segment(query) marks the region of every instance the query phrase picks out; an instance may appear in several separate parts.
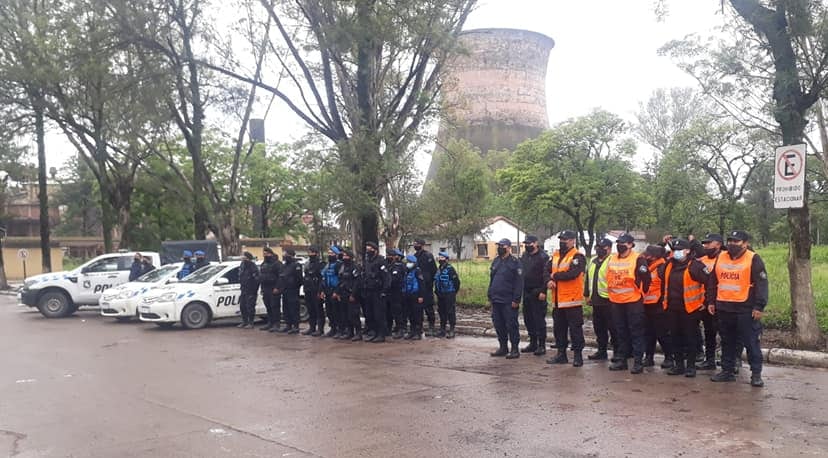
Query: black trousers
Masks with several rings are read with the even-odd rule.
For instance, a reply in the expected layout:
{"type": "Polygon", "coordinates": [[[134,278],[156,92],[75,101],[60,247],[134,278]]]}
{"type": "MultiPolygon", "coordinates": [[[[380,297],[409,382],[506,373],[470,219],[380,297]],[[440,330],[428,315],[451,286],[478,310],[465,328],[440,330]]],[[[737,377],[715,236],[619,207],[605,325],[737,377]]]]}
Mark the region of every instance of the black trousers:
{"type": "Polygon", "coordinates": [[[703,340],[704,344],[704,348],[702,351],[702,346],[701,329],[697,326],[697,350],[700,354],[703,350],[705,356],[705,360],[714,361],[717,344],[716,337],[718,330],[717,319],[715,315],[711,315],[706,308],[699,314],[699,319],[703,325],[704,331],[703,340]]]}
{"type": "Polygon", "coordinates": [[[380,291],[364,291],[362,297],[365,310],[368,310],[372,318],[371,322],[373,327],[369,328],[372,330],[379,336],[387,336],[388,334],[386,311],[386,304],[382,297],[380,291]]]}
{"type": "Polygon", "coordinates": [[[612,322],[612,312],[611,305],[608,304],[604,305],[593,305],[593,313],[592,320],[599,351],[607,351],[610,343],[614,352],[618,352],[618,341],[615,328],[612,322]]]}
{"type": "Polygon", "coordinates": [[[438,309],[440,320],[440,324],[441,328],[445,328],[446,324],[448,324],[452,330],[456,325],[456,292],[450,293],[438,293],[437,296],[438,309]]]}
{"type": "Polygon", "coordinates": [[[288,289],[282,292],[282,301],[285,321],[287,325],[299,327],[299,314],[300,310],[299,295],[299,289],[288,289]]]}
{"type": "Polygon", "coordinates": [[[613,322],[619,342],[619,349],[625,358],[633,357],[638,360],[643,358],[644,348],[644,309],[643,302],[639,301],[628,303],[611,303],[613,322]]]}
{"type": "Polygon", "coordinates": [[[281,295],[277,295],[273,294],[273,285],[263,285],[261,288],[262,297],[267,312],[268,322],[270,325],[279,326],[281,321],[281,295]]]}
{"type": "Polygon", "coordinates": [[[762,332],[762,321],[752,319],[751,311],[737,312],[725,312],[716,310],[722,341],[722,370],[733,373],[736,359],[741,351],[741,343],[745,347],[752,373],[761,374],[763,362],[759,340],[762,332]]]}
{"type": "Polygon", "coordinates": [[[408,317],[404,315],[403,296],[402,291],[395,291],[387,295],[386,299],[388,303],[388,310],[393,323],[393,330],[405,330],[408,317]]]}
{"type": "Polygon", "coordinates": [[[325,290],[325,309],[330,327],[336,331],[340,330],[344,320],[339,318],[339,301],[333,297],[333,290],[325,290]]]}
{"type": "Polygon", "coordinates": [[[361,307],[360,298],[355,297],[353,302],[348,298],[342,298],[346,305],[347,326],[353,333],[362,333],[362,324],[360,320],[360,311],[361,307]]]}
{"type": "Polygon", "coordinates": [[[325,317],[323,304],[319,297],[319,289],[309,289],[304,290],[306,304],[309,316],[308,323],[310,329],[314,330],[318,328],[320,331],[324,331],[325,317]]]}
{"type": "Polygon", "coordinates": [[[409,312],[409,319],[411,323],[411,334],[417,334],[422,333],[423,329],[423,304],[418,304],[419,294],[404,294],[403,299],[405,309],[409,312]]]}
{"type": "Polygon", "coordinates": [[[569,341],[569,337],[571,337],[573,351],[582,351],[585,344],[583,329],[583,308],[579,306],[577,307],[561,308],[557,307],[553,309],[552,315],[553,319],[553,331],[555,339],[556,348],[561,352],[566,351],[569,341]]]}
{"type": "Polygon", "coordinates": [[[255,309],[257,297],[257,290],[252,292],[242,292],[240,296],[240,310],[243,323],[252,324],[255,320],[255,309]]]}
{"type": "Polygon", "coordinates": [[[520,340],[518,321],[518,309],[512,307],[512,303],[492,303],[492,319],[500,345],[504,345],[508,342],[511,342],[513,349],[517,348],[520,340]]]}
{"type": "Polygon", "coordinates": [[[670,329],[668,326],[666,310],[664,311],[662,304],[650,304],[644,305],[645,315],[645,353],[648,357],[654,355],[655,351],[656,341],[660,345],[663,353],[667,357],[673,356],[674,351],[672,348],[670,329]]]}
{"type": "Polygon", "coordinates": [[[547,335],[547,325],[546,318],[548,310],[548,305],[546,301],[538,299],[538,290],[524,290],[523,301],[523,307],[524,323],[529,337],[535,339],[540,339],[545,342],[547,335]]]}
{"type": "Polygon", "coordinates": [[[422,306],[426,314],[429,325],[433,327],[436,321],[434,306],[434,293],[433,295],[434,287],[433,280],[426,278],[423,284],[423,291],[421,291],[422,296],[424,299],[422,306]]]}
{"type": "Polygon", "coordinates": [[[683,303],[675,307],[670,306],[666,314],[666,321],[672,338],[671,342],[673,350],[673,356],[676,362],[685,361],[689,367],[695,364],[696,355],[697,355],[699,335],[698,336],[699,323],[703,313],[699,311],[688,314],[685,309],[683,303]]]}

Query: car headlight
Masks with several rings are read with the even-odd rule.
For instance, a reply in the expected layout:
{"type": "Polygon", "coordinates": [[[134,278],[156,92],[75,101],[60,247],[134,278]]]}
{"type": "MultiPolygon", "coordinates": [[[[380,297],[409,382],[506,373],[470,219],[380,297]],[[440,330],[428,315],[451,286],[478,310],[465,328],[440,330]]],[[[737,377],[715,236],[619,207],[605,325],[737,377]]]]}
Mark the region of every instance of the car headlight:
{"type": "Polygon", "coordinates": [[[157,301],[165,302],[172,301],[176,298],[177,294],[176,292],[167,292],[158,297],[157,301]]]}
{"type": "Polygon", "coordinates": [[[133,292],[129,291],[124,291],[117,295],[116,299],[120,300],[129,298],[130,297],[133,295],[133,292]]]}
{"type": "Polygon", "coordinates": [[[30,279],[24,281],[23,287],[28,289],[30,287],[36,283],[36,280],[32,279],[30,279]]]}
{"type": "Polygon", "coordinates": [[[149,304],[157,301],[159,297],[157,296],[149,296],[142,299],[142,303],[149,304]]]}

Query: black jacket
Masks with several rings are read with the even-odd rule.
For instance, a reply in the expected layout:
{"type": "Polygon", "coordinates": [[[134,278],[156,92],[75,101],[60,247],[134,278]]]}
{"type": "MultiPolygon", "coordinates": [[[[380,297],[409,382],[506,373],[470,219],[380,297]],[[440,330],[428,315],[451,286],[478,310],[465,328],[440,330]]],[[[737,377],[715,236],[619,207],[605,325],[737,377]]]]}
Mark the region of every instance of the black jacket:
{"type": "Polygon", "coordinates": [[[683,277],[686,270],[690,268],[690,275],[693,280],[705,284],[709,281],[709,272],[705,264],[696,259],[692,259],[687,262],[681,263],[673,259],[659,269],[664,269],[660,273],[662,277],[661,298],[667,298],[668,310],[676,309],[679,310],[685,310],[684,305],[684,292],[683,277]],[[672,263],[670,278],[666,278],[666,266],[672,263]]]}
{"type": "Polygon", "coordinates": [[[322,287],[322,271],[325,265],[318,257],[314,261],[313,257],[305,264],[304,269],[303,283],[306,290],[315,291],[319,291],[322,287]]]}
{"type": "Polygon", "coordinates": [[[302,264],[293,259],[283,264],[276,286],[280,293],[284,293],[286,291],[298,291],[303,283],[303,269],[302,264]]]}
{"type": "Polygon", "coordinates": [[[417,259],[417,266],[420,268],[427,286],[433,284],[434,277],[438,269],[433,255],[428,250],[422,249],[414,254],[417,259]]]}
{"type": "Polygon", "coordinates": [[[242,294],[254,294],[258,291],[260,271],[257,265],[253,261],[245,260],[241,262],[239,270],[239,281],[242,294]]]}
{"type": "Polygon", "coordinates": [[[390,287],[390,278],[384,256],[376,254],[373,258],[366,257],[363,268],[363,282],[362,286],[365,291],[374,292],[386,292],[390,287]]]}
{"type": "Polygon", "coordinates": [[[128,280],[133,281],[142,275],[144,267],[142,261],[133,261],[133,262],[130,268],[130,272],[128,280]]]}
{"type": "Polygon", "coordinates": [[[546,291],[546,286],[550,278],[549,269],[549,255],[539,248],[535,253],[531,254],[524,252],[520,259],[522,265],[524,282],[524,290],[532,296],[537,296],[542,291],[546,291]]]}
{"type": "Polygon", "coordinates": [[[359,286],[361,279],[361,270],[357,264],[352,261],[350,262],[342,262],[339,266],[339,284],[336,289],[336,293],[340,296],[342,300],[347,302],[350,296],[357,296],[359,292],[359,286]]]}
{"type": "Polygon", "coordinates": [[[266,259],[261,265],[261,271],[260,280],[263,287],[267,287],[271,289],[275,288],[282,268],[282,264],[281,261],[275,260],[269,261],[266,259]]]}
{"type": "Polygon", "coordinates": [[[520,303],[523,292],[523,275],[521,263],[518,259],[511,255],[505,258],[497,257],[493,262],[490,269],[490,282],[487,295],[490,302],[494,305],[510,304],[513,302],[520,303]]]}
{"type": "Polygon", "coordinates": [[[406,271],[406,267],[404,263],[400,262],[389,262],[387,268],[389,273],[390,285],[389,293],[395,295],[401,294],[405,279],[406,271]]]}

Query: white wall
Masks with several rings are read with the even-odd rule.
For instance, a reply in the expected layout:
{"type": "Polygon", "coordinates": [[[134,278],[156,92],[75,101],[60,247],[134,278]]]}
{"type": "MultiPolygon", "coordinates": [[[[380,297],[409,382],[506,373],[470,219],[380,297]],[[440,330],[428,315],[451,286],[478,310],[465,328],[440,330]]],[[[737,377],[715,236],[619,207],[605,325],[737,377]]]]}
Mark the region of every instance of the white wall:
{"type": "Polygon", "coordinates": [[[522,243],[526,235],[524,232],[519,230],[518,228],[504,220],[498,220],[486,228],[482,232],[482,238],[479,234],[475,239],[481,241],[488,240],[496,242],[504,238],[509,239],[513,245],[522,243]]]}

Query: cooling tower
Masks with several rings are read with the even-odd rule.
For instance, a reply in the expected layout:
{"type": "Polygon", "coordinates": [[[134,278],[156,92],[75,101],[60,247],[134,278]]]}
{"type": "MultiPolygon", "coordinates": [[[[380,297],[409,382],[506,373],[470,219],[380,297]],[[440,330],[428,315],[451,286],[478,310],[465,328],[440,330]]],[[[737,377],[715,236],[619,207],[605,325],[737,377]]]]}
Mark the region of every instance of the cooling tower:
{"type": "Polygon", "coordinates": [[[534,138],[549,127],[547,113],[545,84],[549,53],[554,46],[554,40],[540,33],[514,29],[476,29],[462,32],[459,38],[463,51],[448,64],[443,75],[442,101],[444,114],[439,127],[437,144],[428,173],[428,179],[434,176],[442,147],[452,138],[465,139],[485,153],[491,150],[513,149],[524,140],[534,138]]]}

